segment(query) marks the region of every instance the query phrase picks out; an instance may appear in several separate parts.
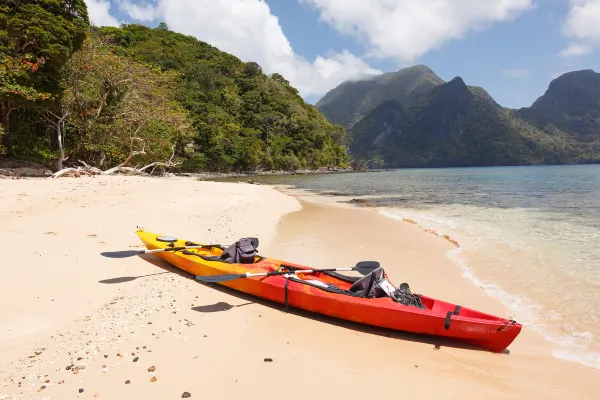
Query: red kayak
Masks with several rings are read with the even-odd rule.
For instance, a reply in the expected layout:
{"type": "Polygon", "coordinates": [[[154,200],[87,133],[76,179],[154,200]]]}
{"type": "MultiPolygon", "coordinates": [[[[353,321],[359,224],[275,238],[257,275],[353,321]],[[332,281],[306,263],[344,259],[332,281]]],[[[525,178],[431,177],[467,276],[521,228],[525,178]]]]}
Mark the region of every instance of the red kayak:
{"type": "Polygon", "coordinates": [[[377,262],[358,263],[357,267],[325,270],[315,270],[301,265],[258,256],[256,249],[257,241],[241,240],[226,249],[217,245],[201,245],[181,239],[165,237],[144,231],[137,231],[138,235],[146,247],[156,256],[197,277],[201,281],[217,283],[253,295],[289,306],[333,317],[378,327],[448,338],[495,352],[501,352],[509,346],[521,331],[522,325],[513,321],[422,295],[412,293],[406,282],[395,288],[377,262]],[[339,270],[352,270],[364,273],[364,277],[353,277],[339,274],[339,270]]]}

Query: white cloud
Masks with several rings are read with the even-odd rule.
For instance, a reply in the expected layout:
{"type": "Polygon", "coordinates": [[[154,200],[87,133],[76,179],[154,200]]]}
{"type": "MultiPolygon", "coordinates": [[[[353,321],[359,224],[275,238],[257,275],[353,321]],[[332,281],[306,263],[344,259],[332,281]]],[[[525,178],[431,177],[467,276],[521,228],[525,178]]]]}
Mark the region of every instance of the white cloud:
{"type": "Polygon", "coordinates": [[[571,7],[564,23],[562,31],[565,36],[574,40],[567,48],[563,49],[559,54],[564,57],[572,57],[584,55],[590,53],[594,47],[600,46],[600,0],[571,0],[571,7]]]}
{"type": "Polygon", "coordinates": [[[158,0],[157,2],[140,6],[123,1],[119,7],[132,18],[142,21],[162,20],[173,30],[187,35],[191,35],[239,58],[243,61],[253,61],[261,65],[265,73],[279,72],[305,97],[313,95],[321,95],[346,80],[377,74],[382,72],[372,68],[361,59],[346,51],[316,57],[315,61],[309,61],[294,52],[280,25],[277,17],[271,14],[269,7],[264,1],[254,0],[158,0]]]}
{"type": "MultiPolygon", "coordinates": [[[[382,72],[373,68],[363,59],[347,51],[333,52],[310,60],[295,53],[283,31],[277,17],[271,13],[269,6],[264,0],[116,0],[119,10],[137,22],[164,21],[173,30],[193,36],[235,56],[244,61],[255,61],[268,73],[280,72],[304,97],[321,95],[346,80],[371,76],[382,72]]],[[[343,34],[354,36],[366,46],[367,55],[393,59],[399,65],[413,62],[417,58],[453,39],[460,39],[473,31],[484,29],[494,23],[511,20],[533,7],[533,0],[302,0],[296,0],[315,7],[321,13],[321,18],[343,34]]],[[[116,25],[117,21],[108,14],[109,0],[85,0],[94,7],[95,20],[105,24],[116,25]]]]}
{"type": "Polygon", "coordinates": [[[129,0],[119,1],[119,9],[134,19],[140,21],[148,22],[153,21],[160,18],[160,11],[157,6],[153,4],[149,4],[141,5],[133,3],[129,0]]]}
{"type": "Polygon", "coordinates": [[[515,78],[522,78],[528,75],[529,73],[528,69],[522,68],[517,68],[513,69],[506,69],[501,71],[501,75],[502,74],[508,77],[515,78]]]}
{"type": "Polygon", "coordinates": [[[110,0],[84,0],[87,6],[88,12],[89,17],[92,24],[98,26],[119,26],[120,24],[117,19],[110,15],[110,0]]]}
{"type": "Polygon", "coordinates": [[[574,42],[559,52],[560,57],[575,57],[584,55],[590,53],[593,49],[588,45],[574,42]]]}
{"type": "Polygon", "coordinates": [[[384,58],[391,57],[401,61],[410,62],[451,40],[464,38],[469,32],[484,29],[495,22],[510,21],[526,11],[533,8],[533,0],[354,0],[298,0],[302,3],[314,6],[320,13],[321,19],[343,34],[355,37],[369,48],[371,55],[384,58]]]}

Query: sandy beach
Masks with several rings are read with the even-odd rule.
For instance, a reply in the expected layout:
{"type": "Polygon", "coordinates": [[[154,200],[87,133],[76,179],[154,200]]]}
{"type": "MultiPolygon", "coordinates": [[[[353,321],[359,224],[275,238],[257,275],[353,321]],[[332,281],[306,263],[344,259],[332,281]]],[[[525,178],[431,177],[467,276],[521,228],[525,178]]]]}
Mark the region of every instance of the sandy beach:
{"type": "Polygon", "coordinates": [[[600,388],[597,370],[552,357],[550,344],[526,326],[504,355],[475,350],[418,336],[375,329],[293,310],[285,314],[281,306],[226,289],[202,284],[152,256],[112,259],[101,256],[102,252],[143,248],[134,233],[138,226],[154,232],[205,242],[228,244],[243,236],[258,236],[262,255],[316,267],[351,266],[361,260],[379,260],[396,286],[407,281],[413,291],[505,317],[510,316],[505,306],[463,277],[460,268],[445,256],[456,245],[409,223],[387,218],[372,210],[337,204],[324,204],[316,196],[295,195],[264,185],[197,181],[189,178],[104,177],[0,180],[0,238],[6,251],[0,263],[0,300],[4,306],[0,323],[0,399],[153,399],[182,398],[185,391],[193,398],[314,398],[331,399],[368,396],[475,399],[486,398],[510,399],[597,398],[600,388]]]}

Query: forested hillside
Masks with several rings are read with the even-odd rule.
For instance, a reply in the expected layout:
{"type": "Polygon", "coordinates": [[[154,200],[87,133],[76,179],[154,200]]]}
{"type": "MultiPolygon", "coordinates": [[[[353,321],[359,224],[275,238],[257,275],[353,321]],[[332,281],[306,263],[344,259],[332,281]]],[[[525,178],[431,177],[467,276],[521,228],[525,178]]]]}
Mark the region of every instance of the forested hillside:
{"type": "Polygon", "coordinates": [[[460,76],[445,83],[426,66],[416,66],[363,81],[346,82],[331,91],[316,105],[332,122],[343,124],[347,129],[350,154],[353,161],[366,163],[373,167],[439,167],[587,163],[600,162],[600,75],[592,71],[577,71],[563,75],[552,82],[546,94],[528,108],[513,110],[501,106],[481,87],[467,86],[460,76]]]}
{"type": "Polygon", "coordinates": [[[45,1],[22,1],[3,6],[0,15],[0,102],[3,131],[2,153],[8,155],[55,163],[57,167],[87,164],[103,170],[121,165],[145,165],[156,162],[188,172],[211,171],[246,171],[260,169],[287,169],[348,166],[343,127],[329,123],[315,107],[306,103],[284,77],[278,74],[267,76],[256,62],[245,63],[234,57],[192,37],[174,33],[164,23],[154,29],[138,25],[129,25],[118,28],[89,26],[84,0],[60,2],[45,1]]]}

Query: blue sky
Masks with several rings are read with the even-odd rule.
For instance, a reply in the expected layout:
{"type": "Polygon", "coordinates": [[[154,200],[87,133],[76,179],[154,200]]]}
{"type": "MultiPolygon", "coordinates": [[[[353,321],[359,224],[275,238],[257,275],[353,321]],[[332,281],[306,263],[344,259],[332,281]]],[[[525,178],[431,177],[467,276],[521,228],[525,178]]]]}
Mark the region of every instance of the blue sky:
{"type": "Polygon", "coordinates": [[[237,56],[246,61],[257,61],[267,73],[280,72],[299,88],[306,100],[313,103],[342,81],[383,72],[395,71],[408,65],[425,64],[446,81],[460,75],[469,85],[483,86],[501,105],[513,108],[528,106],[543,94],[551,80],[564,72],[583,69],[594,69],[599,72],[600,52],[595,50],[600,44],[600,0],[428,0],[266,0],[266,4],[256,0],[110,0],[110,8],[107,0],[86,0],[93,22],[100,25],[132,22],[155,26],[161,21],[166,21],[171,29],[195,36],[237,56]],[[109,15],[103,15],[102,6],[109,15]],[[439,9],[431,9],[435,3],[439,9]]]}

